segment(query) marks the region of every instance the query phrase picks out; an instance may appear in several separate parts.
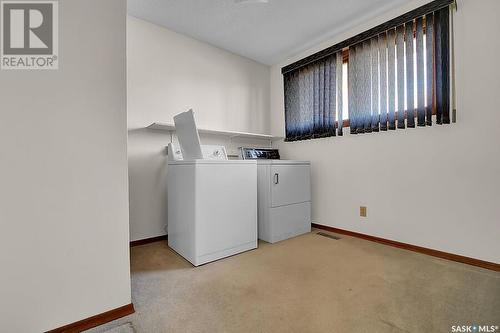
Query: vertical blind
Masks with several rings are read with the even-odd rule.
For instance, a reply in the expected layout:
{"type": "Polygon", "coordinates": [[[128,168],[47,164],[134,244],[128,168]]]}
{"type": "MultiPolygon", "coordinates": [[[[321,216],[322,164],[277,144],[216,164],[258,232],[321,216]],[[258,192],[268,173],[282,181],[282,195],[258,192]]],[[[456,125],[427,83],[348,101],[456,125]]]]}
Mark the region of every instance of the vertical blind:
{"type": "Polygon", "coordinates": [[[433,118],[438,125],[450,123],[450,1],[439,0],[429,4],[337,45],[282,69],[284,77],[286,140],[291,141],[330,136],[341,135],[345,108],[342,104],[343,84],[343,60],[342,51],[348,50],[347,78],[348,112],[350,134],[366,133],[433,125],[433,118]]]}
{"type": "Polygon", "coordinates": [[[331,136],[335,136],[337,131],[341,131],[342,126],[337,126],[337,97],[341,96],[342,80],[342,58],[341,54],[333,54],[313,64],[305,66],[297,70],[286,74],[284,82],[286,112],[285,113],[286,130],[287,136],[295,140],[331,136]]]}
{"type": "Polygon", "coordinates": [[[444,8],[432,13],[414,19],[366,40],[349,47],[349,117],[351,134],[374,132],[379,130],[413,128],[417,126],[431,126],[434,112],[437,124],[450,124],[450,109],[449,100],[450,96],[449,9],[444,8]]]}

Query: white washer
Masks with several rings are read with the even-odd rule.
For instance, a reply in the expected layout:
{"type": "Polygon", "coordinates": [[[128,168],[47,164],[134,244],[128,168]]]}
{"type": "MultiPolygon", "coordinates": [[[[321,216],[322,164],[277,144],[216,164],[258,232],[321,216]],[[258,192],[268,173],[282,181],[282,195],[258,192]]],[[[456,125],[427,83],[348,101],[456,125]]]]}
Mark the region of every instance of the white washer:
{"type": "Polygon", "coordinates": [[[223,146],[201,146],[192,110],[175,116],[174,120],[180,149],[176,149],[173,144],[169,144],[168,151],[169,158],[167,175],[168,205],[168,244],[175,251],[196,266],[242,252],[257,248],[257,161],[228,160],[223,146]]]}
{"type": "Polygon", "coordinates": [[[246,159],[257,160],[258,206],[258,237],[262,240],[273,243],[303,234],[311,231],[311,196],[310,173],[310,161],[280,160],[279,152],[275,149],[241,148],[241,156],[246,159]]]}
{"type": "Polygon", "coordinates": [[[168,245],[186,259],[196,266],[245,251],[257,248],[257,166],[255,161],[229,160],[199,160],[181,161],[169,161],[167,177],[168,187],[168,245]]]}

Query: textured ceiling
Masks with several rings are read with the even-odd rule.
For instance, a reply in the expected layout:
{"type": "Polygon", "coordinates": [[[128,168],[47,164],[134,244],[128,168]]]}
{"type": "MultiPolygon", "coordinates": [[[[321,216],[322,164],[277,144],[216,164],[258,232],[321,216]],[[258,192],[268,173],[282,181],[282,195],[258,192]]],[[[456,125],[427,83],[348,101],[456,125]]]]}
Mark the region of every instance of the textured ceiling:
{"type": "Polygon", "coordinates": [[[128,0],[128,8],[129,14],[172,30],[268,65],[276,64],[306,49],[364,21],[396,7],[411,0],[271,0],[267,3],[237,3],[233,0],[128,0]]]}

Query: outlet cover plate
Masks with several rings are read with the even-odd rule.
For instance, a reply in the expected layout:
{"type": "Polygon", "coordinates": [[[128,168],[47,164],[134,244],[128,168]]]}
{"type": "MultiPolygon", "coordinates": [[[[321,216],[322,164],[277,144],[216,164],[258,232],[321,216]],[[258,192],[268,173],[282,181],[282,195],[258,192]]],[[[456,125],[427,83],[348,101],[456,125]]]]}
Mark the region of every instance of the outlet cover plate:
{"type": "Polygon", "coordinates": [[[365,206],[360,206],[360,216],[362,217],[366,217],[367,215],[367,207],[365,206]]]}

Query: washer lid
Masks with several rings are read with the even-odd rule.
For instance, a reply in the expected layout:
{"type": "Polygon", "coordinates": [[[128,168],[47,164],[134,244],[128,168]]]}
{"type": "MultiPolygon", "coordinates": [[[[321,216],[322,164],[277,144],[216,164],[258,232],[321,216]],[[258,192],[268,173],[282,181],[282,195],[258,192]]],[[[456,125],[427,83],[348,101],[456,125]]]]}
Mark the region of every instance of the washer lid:
{"type": "Polygon", "coordinates": [[[178,114],[174,116],[174,120],[176,132],[183,158],[187,160],[202,159],[203,155],[198,132],[195,121],[194,116],[192,109],[189,110],[189,111],[178,114]]]}

